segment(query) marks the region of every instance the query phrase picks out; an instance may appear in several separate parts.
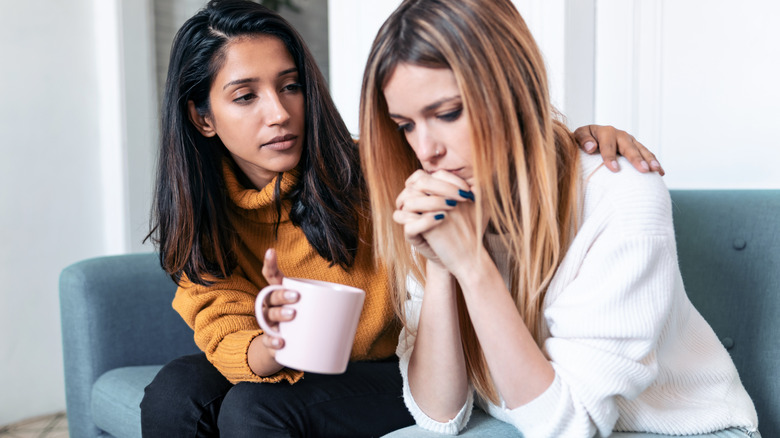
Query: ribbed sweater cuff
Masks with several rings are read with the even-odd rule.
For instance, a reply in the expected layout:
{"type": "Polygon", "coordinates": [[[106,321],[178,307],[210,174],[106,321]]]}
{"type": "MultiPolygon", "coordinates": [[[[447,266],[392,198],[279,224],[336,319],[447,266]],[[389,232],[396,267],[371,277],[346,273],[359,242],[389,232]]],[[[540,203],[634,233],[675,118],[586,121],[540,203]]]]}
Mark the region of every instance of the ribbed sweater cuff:
{"type": "MultiPolygon", "coordinates": [[[[528,403],[512,410],[508,409],[504,406],[503,409],[511,418],[515,426],[527,433],[534,428],[533,424],[539,424],[539,419],[548,417],[551,412],[557,412],[560,408],[561,399],[563,394],[563,390],[562,383],[557,373],[553,381],[549,387],[540,395],[528,403]]],[[[532,432],[528,436],[535,436],[532,432]]]]}
{"type": "Polygon", "coordinates": [[[412,395],[408,381],[408,368],[411,355],[413,349],[409,348],[399,359],[399,365],[403,378],[403,395],[405,404],[415,420],[416,424],[424,429],[443,434],[453,435],[457,435],[462,428],[466,425],[470,418],[473,408],[473,390],[469,390],[466,402],[455,417],[447,422],[440,422],[433,419],[426,415],[416,403],[412,395]]]}
{"type": "Polygon", "coordinates": [[[249,345],[254,338],[262,334],[262,330],[244,331],[232,334],[224,339],[220,344],[220,356],[227,357],[244,358],[233,363],[223,363],[217,365],[221,373],[232,383],[237,383],[242,381],[276,383],[286,379],[291,385],[303,378],[304,373],[301,371],[285,368],[272,375],[263,377],[255,374],[251,369],[247,361],[249,345]]]}

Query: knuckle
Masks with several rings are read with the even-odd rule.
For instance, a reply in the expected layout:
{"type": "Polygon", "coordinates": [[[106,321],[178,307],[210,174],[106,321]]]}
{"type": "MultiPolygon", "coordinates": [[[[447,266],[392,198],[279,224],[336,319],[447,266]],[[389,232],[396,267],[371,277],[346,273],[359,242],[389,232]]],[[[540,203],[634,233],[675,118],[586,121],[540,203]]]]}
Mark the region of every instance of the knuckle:
{"type": "Polygon", "coordinates": [[[421,178],[421,173],[422,171],[418,169],[409,176],[406,181],[406,185],[408,186],[412,186],[417,181],[421,178]]]}

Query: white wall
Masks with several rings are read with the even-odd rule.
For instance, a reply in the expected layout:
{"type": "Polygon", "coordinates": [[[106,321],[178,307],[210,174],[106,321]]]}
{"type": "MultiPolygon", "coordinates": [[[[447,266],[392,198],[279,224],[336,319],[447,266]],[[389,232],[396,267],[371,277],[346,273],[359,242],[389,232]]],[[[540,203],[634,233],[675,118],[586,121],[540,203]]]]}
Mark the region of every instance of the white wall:
{"type": "Polygon", "coordinates": [[[64,408],[64,399],[57,288],[58,271],[72,261],[104,252],[99,144],[97,79],[96,70],[96,48],[93,41],[92,2],[87,0],[22,2],[3,0],[0,6],[0,41],[4,60],[0,65],[0,137],[3,158],[0,162],[0,277],[3,281],[0,296],[0,389],[0,425],[21,418],[30,413],[53,412],[64,408]]]}
{"type": "Polygon", "coordinates": [[[373,40],[382,23],[401,2],[400,0],[375,0],[371,1],[353,0],[329,0],[328,16],[329,24],[330,90],[336,106],[354,137],[358,134],[359,103],[363,72],[373,40]]]}
{"type": "Polygon", "coordinates": [[[120,44],[128,38],[128,50],[147,50],[144,23],[149,23],[147,1],[91,0],[40,0],[33,2],[0,0],[0,100],[0,179],[0,279],[0,425],[37,415],[65,410],[57,276],[66,265],[88,257],[146,249],[140,244],[148,218],[151,165],[150,140],[154,135],[154,90],[141,78],[152,77],[143,55],[125,66],[120,44]],[[131,26],[121,22],[124,16],[130,17],[131,26]]]}
{"type": "Polygon", "coordinates": [[[148,231],[150,210],[153,193],[154,167],[157,153],[158,123],[158,101],[154,52],[154,19],[152,0],[92,0],[96,2],[119,3],[117,14],[118,28],[114,30],[119,36],[116,41],[118,45],[113,47],[119,58],[121,79],[119,85],[122,92],[122,100],[114,103],[121,115],[124,125],[124,131],[116,134],[124,138],[123,148],[125,157],[126,174],[121,181],[126,191],[127,212],[126,229],[120,232],[130,237],[125,250],[116,252],[144,252],[153,250],[150,242],[142,243],[148,231]]]}
{"type": "Polygon", "coordinates": [[[596,121],[625,127],[658,152],[668,173],[665,179],[670,188],[780,188],[780,173],[775,169],[780,157],[780,140],[775,131],[780,124],[780,28],[776,25],[780,18],[780,3],[760,0],[734,1],[683,1],[599,0],[597,21],[603,24],[597,27],[596,121]]]}
{"type": "MultiPolygon", "coordinates": [[[[780,43],[780,3],[758,0],[740,2],[699,0],[674,1],[656,0],[514,0],[545,54],[553,102],[566,114],[572,127],[589,123],[610,124],[630,132],[657,154],[667,173],[665,180],[669,188],[780,188],[780,173],[773,170],[780,159],[780,140],[775,131],[780,124],[780,43]]],[[[362,73],[375,32],[400,1],[331,0],[330,19],[331,88],[337,105],[353,133],[357,135],[359,96],[362,73]]]]}

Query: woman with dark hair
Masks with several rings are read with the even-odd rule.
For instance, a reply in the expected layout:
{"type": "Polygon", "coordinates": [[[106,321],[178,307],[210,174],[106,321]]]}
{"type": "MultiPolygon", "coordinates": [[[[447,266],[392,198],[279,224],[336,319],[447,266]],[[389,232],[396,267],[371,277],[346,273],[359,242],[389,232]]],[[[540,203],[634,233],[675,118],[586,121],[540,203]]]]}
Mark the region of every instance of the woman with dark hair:
{"type": "Polygon", "coordinates": [[[376,250],[396,277],[396,306],[405,326],[397,351],[404,382],[404,399],[418,426],[390,434],[393,438],[437,436],[441,433],[491,437],[560,438],[688,436],[758,438],[756,410],[725,347],[686,296],[677,260],[669,193],[658,174],[627,171],[616,174],[605,169],[600,159],[578,152],[574,136],[558,118],[550,100],[543,58],[527,26],[510,0],[405,0],[383,25],[369,53],[361,99],[361,156],[372,205],[376,250]]]}
{"type": "MultiPolygon", "coordinates": [[[[400,378],[393,355],[399,331],[389,301],[386,272],[375,265],[370,245],[371,234],[357,148],[333,104],[321,75],[301,37],[285,20],[264,7],[250,1],[213,1],[183,25],[173,44],[162,110],[162,132],[151,237],[159,247],[162,266],[179,285],[173,306],[194,330],[196,343],[205,353],[178,359],[165,366],[147,389],[141,407],[144,436],[242,436],[263,431],[266,435],[355,436],[377,435],[412,423],[400,397],[400,378]],[[274,352],[283,346],[283,338],[262,335],[254,316],[254,301],[260,287],[281,281],[281,273],[348,284],[366,290],[366,299],[347,372],[338,376],[307,374],[280,366],[274,359],[274,352]]],[[[294,318],[281,305],[297,300],[294,291],[277,291],[270,299],[269,319],[282,321],[294,318]]]]}
{"type": "MultiPolygon", "coordinates": [[[[141,407],[144,436],[341,436],[375,436],[413,423],[401,398],[401,381],[394,353],[400,328],[392,309],[387,272],[373,261],[367,198],[356,146],[330,98],[321,74],[298,33],[277,14],[251,1],[212,1],[182,26],[174,41],[162,109],[162,132],[151,237],[159,248],[161,265],[179,286],[172,305],[194,331],[195,342],[204,353],[180,358],[166,365],[147,388],[141,407]],[[284,345],[284,339],[261,332],[254,314],[255,297],[263,286],[281,283],[282,274],[348,284],[366,290],[366,298],[346,373],[337,376],[307,375],[276,363],[275,352],[284,345]]],[[[265,307],[270,321],[288,321],[295,317],[284,305],[298,300],[296,291],[274,291],[265,307]]],[[[623,145],[639,159],[653,160],[652,154],[630,140],[623,145]]],[[[604,128],[605,137],[628,136],[611,128],[604,128]]],[[[591,140],[585,131],[582,144],[591,140]]]]}

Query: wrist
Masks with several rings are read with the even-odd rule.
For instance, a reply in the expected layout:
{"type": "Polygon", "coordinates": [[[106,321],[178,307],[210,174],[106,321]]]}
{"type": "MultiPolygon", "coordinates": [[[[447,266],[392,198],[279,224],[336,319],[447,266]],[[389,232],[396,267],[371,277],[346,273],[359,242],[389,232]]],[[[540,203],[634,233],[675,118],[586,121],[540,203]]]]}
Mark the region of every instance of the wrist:
{"type": "Polygon", "coordinates": [[[263,344],[263,335],[258,335],[250,343],[247,353],[247,362],[253,373],[261,377],[271,376],[285,367],[277,362],[271,351],[263,344]]]}
{"type": "Polygon", "coordinates": [[[455,278],[449,270],[438,263],[429,261],[426,266],[425,279],[425,296],[427,297],[444,294],[446,296],[451,295],[455,289],[455,278]]]}
{"type": "Polygon", "coordinates": [[[427,260],[426,265],[426,278],[429,279],[434,278],[438,280],[446,279],[452,276],[449,270],[438,262],[427,260]]]}
{"type": "Polygon", "coordinates": [[[488,252],[483,246],[475,257],[453,270],[453,274],[465,294],[470,291],[479,290],[486,285],[487,279],[491,277],[495,278],[494,274],[498,274],[498,278],[502,278],[488,252]]]}

